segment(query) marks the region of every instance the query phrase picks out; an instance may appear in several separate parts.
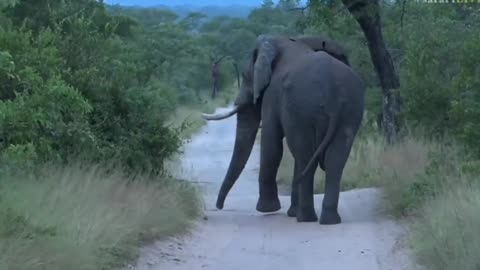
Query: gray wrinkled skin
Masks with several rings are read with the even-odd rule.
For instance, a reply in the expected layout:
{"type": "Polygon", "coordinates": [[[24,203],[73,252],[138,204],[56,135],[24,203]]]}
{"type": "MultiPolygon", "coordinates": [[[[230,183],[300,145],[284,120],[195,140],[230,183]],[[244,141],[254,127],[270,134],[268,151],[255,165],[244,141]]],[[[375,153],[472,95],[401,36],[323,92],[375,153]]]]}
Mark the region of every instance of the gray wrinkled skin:
{"type": "Polygon", "coordinates": [[[320,219],[320,224],[337,224],[342,221],[338,211],[340,184],[344,167],[350,154],[351,148],[363,117],[365,88],[364,83],[348,64],[348,58],[341,47],[322,37],[310,37],[291,38],[280,36],[262,35],[257,38],[256,45],[244,67],[240,92],[234,104],[238,106],[236,134],[232,158],[217,199],[217,208],[222,209],[227,195],[244,168],[251,152],[260,123],[262,120],[259,183],[259,197],[256,208],[260,212],[273,212],[281,209],[276,181],[277,172],[283,153],[282,139],[286,138],[287,144],[295,160],[295,165],[290,207],[287,213],[291,217],[296,217],[298,222],[311,222],[319,220],[314,209],[313,178],[318,165],[326,173],[325,192],[320,219]]]}

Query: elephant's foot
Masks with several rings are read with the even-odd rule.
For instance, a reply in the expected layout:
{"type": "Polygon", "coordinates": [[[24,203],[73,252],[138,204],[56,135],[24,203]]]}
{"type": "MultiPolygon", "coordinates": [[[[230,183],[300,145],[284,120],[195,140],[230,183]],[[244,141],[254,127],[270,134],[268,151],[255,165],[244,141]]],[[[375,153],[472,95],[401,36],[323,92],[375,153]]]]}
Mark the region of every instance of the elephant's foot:
{"type": "Polygon", "coordinates": [[[312,207],[310,208],[297,209],[296,218],[297,218],[297,222],[314,222],[318,221],[318,218],[314,208],[312,207]]]}
{"type": "Polygon", "coordinates": [[[341,223],[341,218],[336,209],[327,209],[323,208],[322,211],[320,218],[320,224],[325,225],[333,225],[341,223]]]}
{"type": "Polygon", "coordinates": [[[278,197],[274,199],[264,199],[260,198],[257,203],[256,208],[257,211],[265,213],[274,212],[275,212],[281,209],[281,205],[279,200],[278,197]]]}
{"type": "Polygon", "coordinates": [[[297,213],[297,208],[298,207],[291,205],[287,212],[287,216],[290,217],[296,217],[297,213]]]}

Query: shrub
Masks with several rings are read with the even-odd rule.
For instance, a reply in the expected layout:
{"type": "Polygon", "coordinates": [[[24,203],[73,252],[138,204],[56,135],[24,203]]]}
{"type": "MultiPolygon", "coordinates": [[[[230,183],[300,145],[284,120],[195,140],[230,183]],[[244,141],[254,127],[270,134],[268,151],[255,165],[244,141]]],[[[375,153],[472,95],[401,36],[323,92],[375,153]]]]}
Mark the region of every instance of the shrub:
{"type": "Polygon", "coordinates": [[[0,136],[2,140],[0,147],[0,151],[4,150],[13,145],[25,145],[32,144],[37,157],[42,161],[53,159],[64,161],[72,154],[93,153],[97,151],[96,143],[88,122],[88,115],[92,109],[91,105],[74,89],[58,79],[51,79],[44,86],[30,94],[19,94],[13,101],[0,101],[0,136]]]}

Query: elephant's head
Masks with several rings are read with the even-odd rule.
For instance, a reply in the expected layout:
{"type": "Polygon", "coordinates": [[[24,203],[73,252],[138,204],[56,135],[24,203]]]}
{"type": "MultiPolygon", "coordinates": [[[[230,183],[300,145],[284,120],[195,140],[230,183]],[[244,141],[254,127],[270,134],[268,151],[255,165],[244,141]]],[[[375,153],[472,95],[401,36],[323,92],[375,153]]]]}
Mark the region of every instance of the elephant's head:
{"type": "Polygon", "coordinates": [[[333,40],[325,36],[315,35],[306,35],[294,38],[290,38],[290,40],[304,43],[315,51],[324,51],[342,62],[350,67],[349,59],[348,61],[348,56],[345,50],[340,44],[333,40]]]}
{"type": "Polygon", "coordinates": [[[261,119],[261,100],[263,92],[269,85],[273,70],[272,66],[278,53],[278,49],[276,45],[276,38],[268,35],[261,35],[257,38],[255,47],[250,54],[243,68],[242,75],[242,82],[239,93],[234,103],[233,109],[225,113],[211,114],[203,114],[203,117],[208,120],[221,120],[237,114],[237,119],[236,136],[233,153],[229,166],[217,199],[217,208],[222,209],[226,196],[243,170],[252,150],[261,119]]]}

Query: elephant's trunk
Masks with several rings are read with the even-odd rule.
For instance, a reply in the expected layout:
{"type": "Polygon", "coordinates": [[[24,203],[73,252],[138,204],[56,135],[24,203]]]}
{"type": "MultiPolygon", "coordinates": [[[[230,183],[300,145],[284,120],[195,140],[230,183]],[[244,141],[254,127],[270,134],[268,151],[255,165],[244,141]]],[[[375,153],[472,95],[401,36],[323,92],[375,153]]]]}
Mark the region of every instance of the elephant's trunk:
{"type": "Polygon", "coordinates": [[[258,130],[260,122],[260,115],[257,109],[253,106],[247,106],[241,108],[237,114],[237,123],[235,143],[233,153],[226,176],[225,177],[218,195],[216,206],[219,209],[223,209],[226,197],[243,170],[247,162],[252,150],[258,130]]]}

